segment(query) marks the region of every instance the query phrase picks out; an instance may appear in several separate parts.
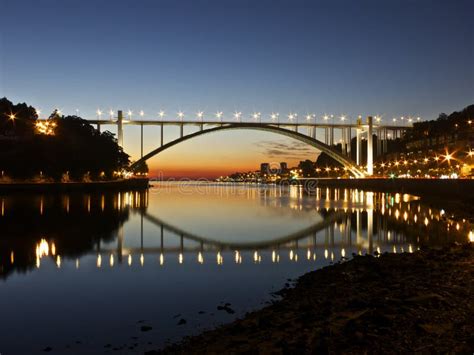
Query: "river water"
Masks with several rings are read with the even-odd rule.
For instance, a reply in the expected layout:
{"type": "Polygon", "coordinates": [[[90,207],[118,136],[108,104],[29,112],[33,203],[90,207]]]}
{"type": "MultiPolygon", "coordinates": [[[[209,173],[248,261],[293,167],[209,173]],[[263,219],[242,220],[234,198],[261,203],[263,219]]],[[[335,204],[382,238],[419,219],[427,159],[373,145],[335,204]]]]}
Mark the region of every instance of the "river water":
{"type": "Polygon", "coordinates": [[[365,192],[346,189],[305,189],[295,186],[222,185],[203,183],[159,183],[146,192],[1,196],[0,237],[0,354],[35,354],[51,348],[53,353],[70,354],[135,353],[158,348],[168,343],[233,320],[278,298],[273,293],[287,286],[304,273],[350,258],[355,253],[412,252],[425,245],[435,246],[455,241],[466,241],[470,233],[468,223],[447,215],[445,211],[424,205],[415,197],[409,195],[365,192]]]}

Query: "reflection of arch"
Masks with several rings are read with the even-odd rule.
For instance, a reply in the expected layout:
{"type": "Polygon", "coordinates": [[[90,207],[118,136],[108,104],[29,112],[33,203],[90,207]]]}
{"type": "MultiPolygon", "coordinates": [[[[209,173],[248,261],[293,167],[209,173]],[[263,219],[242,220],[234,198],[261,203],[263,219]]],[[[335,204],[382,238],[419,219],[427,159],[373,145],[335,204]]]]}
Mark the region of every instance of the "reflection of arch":
{"type": "Polygon", "coordinates": [[[255,249],[264,248],[281,244],[300,239],[306,237],[312,233],[315,233],[329,226],[341,218],[345,214],[342,212],[335,212],[325,216],[323,220],[308,227],[294,233],[268,241],[263,242],[243,243],[232,243],[222,242],[197,235],[183,230],[178,227],[167,223],[154,216],[151,215],[145,212],[142,216],[155,225],[163,228],[175,234],[182,236],[187,239],[202,243],[214,245],[231,249],[255,249]]]}
{"type": "Polygon", "coordinates": [[[345,157],[331,147],[321,142],[316,139],[298,132],[272,125],[264,125],[257,123],[240,123],[238,124],[224,124],[218,127],[200,130],[200,131],[184,136],[165,144],[145,155],[131,166],[132,170],[159,153],[173,146],[190,139],[198,136],[218,131],[225,130],[247,129],[267,131],[287,136],[310,145],[325,153],[346,168],[357,177],[364,177],[364,172],[358,168],[356,166],[349,158],[345,157]]]}

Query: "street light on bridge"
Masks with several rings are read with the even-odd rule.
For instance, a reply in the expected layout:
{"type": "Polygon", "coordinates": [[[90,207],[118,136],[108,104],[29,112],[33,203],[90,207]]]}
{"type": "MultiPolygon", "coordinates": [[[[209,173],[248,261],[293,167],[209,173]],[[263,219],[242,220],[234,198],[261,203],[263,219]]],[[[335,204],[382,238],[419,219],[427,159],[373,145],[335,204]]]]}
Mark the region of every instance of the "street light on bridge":
{"type": "Polygon", "coordinates": [[[217,119],[221,122],[222,122],[223,112],[221,111],[217,111],[215,115],[217,119]]]}
{"type": "Polygon", "coordinates": [[[100,109],[97,109],[96,113],[99,120],[100,120],[103,113],[100,109]]]}
{"type": "Polygon", "coordinates": [[[295,119],[297,119],[297,114],[295,113],[289,113],[288,116],[289,121],[291,122],[295,119]]]}
{"type": "Polygon", "coordinates": [[[180,110],[177,114],[177,115],[181,122],[182,120],[183,122],[184,115],[185,114],[181,111],[180,110]]]}
{"type": "Polygon", "coordinates": [[[199,121],[200,120],[202,123],[203,119],[203,115],[204,115],[203,111],[198,111],[196,114],[196,115],[199,121]]]}
{"type": "Polygon", "coordinates": [[[163,119],[165,115],[165,112],[162,110],[160,110],[158,114],[158,116],[161,118],[159,119],[163,119]]]}
{"type": "Polygon", "coordinates": [[[252,115],[252,117],[255,121],[260,122],[261,122],[261,113],[259,112],[254,112],[252,115]]]}
{"type": "Polygon", "coordinates": [[[130,110],[128,110],[127,115],[130,121],[132,118],[133,112],[130,110]]]}
{"type": "Polygon", "coordinates": [[[271,113],[270,117],[273,122],[277,121],[278,123],[279,119],[279,113],[271,113]]]}
{"type": "Polygon", "coordinates": [[[241,117],[242,113],[240,112],[234,112],[234,114],[233,115],[235,119],[239,122],[241,121],[241,117]]]}
{"type": "Polygon", "coordinates": [[[142,109],[139,113],[139,114],[143,119],[144,115],[144,111],[142,109]]]}
{"type": "Polygon", "coordinates": [[[110,119],[112,120],[114,115],[114,111],[111,109],[110,108],[109,115],[110,115],[110,119]]]}

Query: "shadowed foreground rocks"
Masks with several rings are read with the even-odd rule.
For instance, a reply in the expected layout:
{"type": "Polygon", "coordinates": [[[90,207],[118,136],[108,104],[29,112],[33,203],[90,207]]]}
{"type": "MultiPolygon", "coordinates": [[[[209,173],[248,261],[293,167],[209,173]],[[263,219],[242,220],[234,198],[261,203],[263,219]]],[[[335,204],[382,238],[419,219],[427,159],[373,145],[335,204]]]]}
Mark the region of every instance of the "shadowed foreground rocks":
{"type": "Polygon", "coordinates": [[[411,254],[384,254],[379,257],[365,256],[309,273],[300,278],[295,288],[281,291],[283,299],[259,311],[247,314],[245,318],[197,336],[187,338],[182,342],[153,353],[290,353],[389,352],[474,352],[474,245],[452,245],[440,250],[424,250],[411,254]]]}

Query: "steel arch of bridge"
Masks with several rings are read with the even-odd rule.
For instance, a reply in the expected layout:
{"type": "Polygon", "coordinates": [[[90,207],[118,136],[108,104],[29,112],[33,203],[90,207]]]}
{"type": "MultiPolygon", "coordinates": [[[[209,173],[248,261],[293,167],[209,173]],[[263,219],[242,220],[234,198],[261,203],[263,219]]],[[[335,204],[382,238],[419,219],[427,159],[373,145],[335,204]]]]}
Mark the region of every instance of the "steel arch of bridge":
{"type": "Polygon", "coordinates": [[[186,135],[184,135],[153,150],[131,165],[132,170],[156,155],[180,143],[205,134],[222,131],[243,129],[267,131],[293,138],[309,145],[325,153],[336,161],[342,165],[356,177],[365,177],[365,172],[361,169],[350,159],[346,157],[328,145],[316,139],[298,132],[272,125],[255,123],[236,123],[234,124],[223,124],[217,127],[202,129],[199,131],[186,135]]]}

